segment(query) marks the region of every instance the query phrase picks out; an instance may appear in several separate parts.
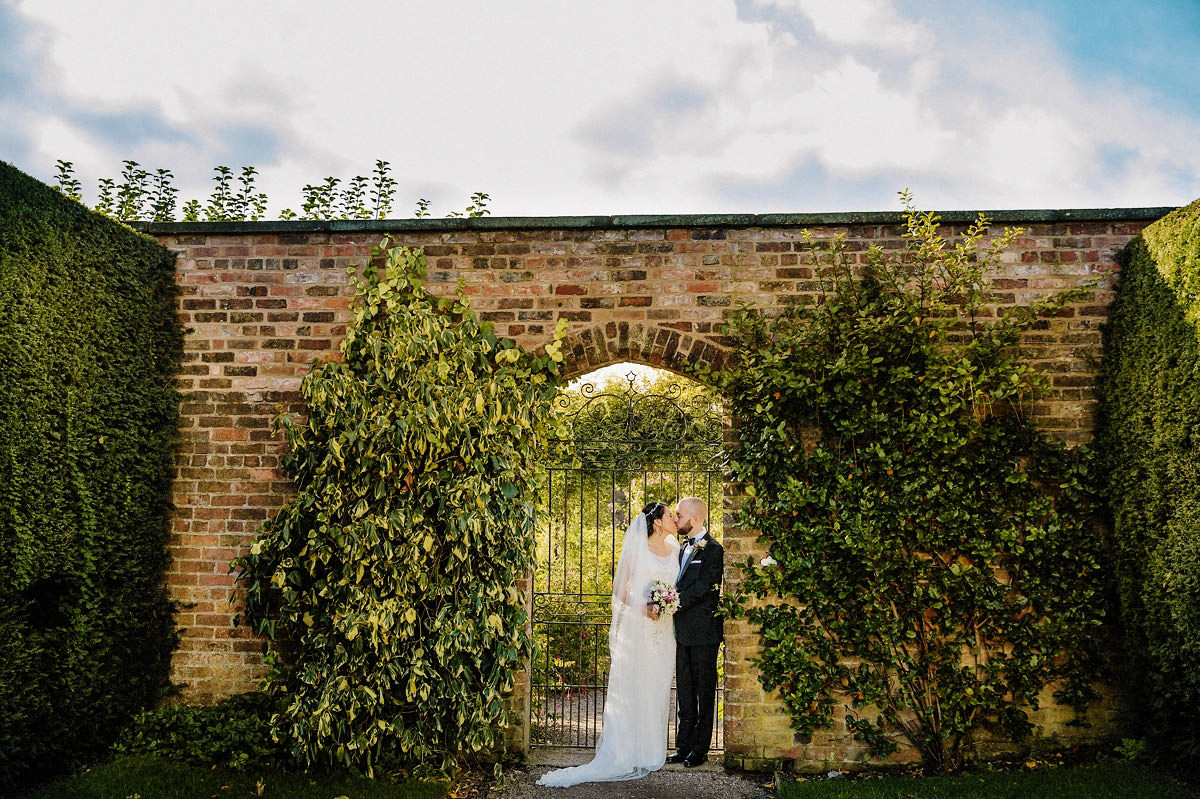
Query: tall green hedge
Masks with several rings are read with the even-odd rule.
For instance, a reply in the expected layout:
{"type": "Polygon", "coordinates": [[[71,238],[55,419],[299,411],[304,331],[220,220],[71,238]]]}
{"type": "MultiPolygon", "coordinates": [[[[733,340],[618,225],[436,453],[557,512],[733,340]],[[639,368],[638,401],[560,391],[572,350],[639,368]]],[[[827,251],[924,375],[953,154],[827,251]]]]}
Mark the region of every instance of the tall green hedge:
{"type": "Polygon", "coordinates": [[[1174,764],[1200,766],[1200,204],[1200,200],[1149,226],[1123,253],[1123,275],[1106,337],[1102,389],[1102,418],[1097,440],[1106,458],[1116,544],[1118,589],[1131,679],[1127,680],[1136,718],[1174,764]]]}
{"type": "Polygon", "coordinates": [[[84,207],[0,161],[0,784],[11,784],[66,768],[105,748],[132,714],[161,697],[175,640],[172,610],[163,579],[167,556],[169,491],[179,406],[172,379],[179,366],[182,332],[175,315],[174,255],[151,240],[84,207]]]}

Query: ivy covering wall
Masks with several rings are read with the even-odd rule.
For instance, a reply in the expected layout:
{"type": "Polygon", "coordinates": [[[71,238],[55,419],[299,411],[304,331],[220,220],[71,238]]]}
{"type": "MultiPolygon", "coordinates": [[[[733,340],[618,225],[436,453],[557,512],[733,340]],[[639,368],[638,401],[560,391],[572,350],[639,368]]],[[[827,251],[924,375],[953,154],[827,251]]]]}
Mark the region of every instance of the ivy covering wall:
{"type": "Polygon", "coordinates": [[[1086,295],[1086,285],[991,314],[994,276],[1002,254],[1022,231],[992,232],[983,217],[952,240],[940,234],[937,215],[915,211],[905,193],[904,254],[896,259],[873,247],[859,260],[840,237],[825,242],[804,234],[807,264],[821,265],[822,301],[769,315],[748,307],[728,316],[724,330],[735,342],[736,363],[716,378],[737,423],[731,474],[747,495],[734,520],[740,529],[757,529],[770,557],[742,562],[743,583],[729,598],[734,617],[744,615],[760,634],[759,679],[766,690],[777,691],[801,741],[824,729],[853,736],[874,756],[886,756],[905,743],[920,754],[929,770],[955,772],[997,738],[1020,742],[1036,731],[1031,717],[1046,690],[1084,721],[1099,672],[1100,627],[1104,619],[1101,537],[1093,526],[1095,486],[1087,448],[1068,449],[1031,423],[1030,406],[1049,381],[1024,358],[1018,343],[1039,319],[1086,295]]]}
{"type": "Polygon", "coordinates": [[[162,577],[167,562],[168,496],[179,405],[171,380],[178,369],[182,332],[175,318],[174,255],[150,239],[89,210],[0,161],[0,785],[48,775],[106,747],[133,713],[158,700],[167,684],[169,658],[175,641],[171,606],[162,577]]]}
{"type": "Polygon", "coordinates": [[[1130,715],[1146,725],[1141,732],[1157,740],[1166,759],[1176,765],[1200,766],[1200,343],[1200,204],[1200,200],[1152,224],[1124,250],[1123,277],[1107,333],[1102,378],[1103,412],[1098,439],[1106,456],[1118,565],[1117,578],[1130,679],[1126,680],[1136,712],[1130,715]]]}
{"type": "Polygon", "coordinates": [[[285,703],[271,724],[305,764],[337,763],[371,773],[382,764],[410,769],[419,775],[453,773],[461,758],[499,749],[512,714],[505,700],[531,650],[527,613],[519,584],[532,566],[533,536],[543,484],[546,441],[555,428],[550,406],[562,381],[561,344],[568,324],[563,320],[540,356],[527,352],[472,312],[461,283],[454,298],[435,298],[424,291],[426,259],[422,251],[390,246],[389,240],[353,278],[356,304],[340,349],[343,360],[316,362],[300,388],[308,409],[307,419],[278,418],[289,444],[284,463],[298,494],[264,525],[248,554],[234,561],[245,589],[247,622],[271,641],[266,689],[285,703]]]}

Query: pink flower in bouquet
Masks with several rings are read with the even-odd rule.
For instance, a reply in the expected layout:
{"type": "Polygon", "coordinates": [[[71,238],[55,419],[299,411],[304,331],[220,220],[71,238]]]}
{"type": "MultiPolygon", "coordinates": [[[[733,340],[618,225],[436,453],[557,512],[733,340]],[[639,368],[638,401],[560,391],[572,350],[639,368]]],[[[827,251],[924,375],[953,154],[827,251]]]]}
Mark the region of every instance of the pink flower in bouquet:
{"type": "Polygon", "coordinates": [[[661,614],[666,615],[672,614],[679,608],[679,595],[676,586],[657,580],[650,586],[649,597],[650,603],[656,606],[661,614]]]}

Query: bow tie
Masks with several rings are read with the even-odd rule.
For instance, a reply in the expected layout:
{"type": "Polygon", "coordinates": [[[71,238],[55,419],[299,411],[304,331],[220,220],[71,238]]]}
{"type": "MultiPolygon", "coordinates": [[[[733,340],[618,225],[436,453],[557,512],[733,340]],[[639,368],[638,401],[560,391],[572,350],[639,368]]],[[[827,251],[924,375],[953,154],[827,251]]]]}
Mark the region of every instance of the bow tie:
{"type": "Polygon", "coordinates": [[[687,541],[689,546],[695,546],[697,541],[700,537],[692,537],[688,536],[687,541]]]}

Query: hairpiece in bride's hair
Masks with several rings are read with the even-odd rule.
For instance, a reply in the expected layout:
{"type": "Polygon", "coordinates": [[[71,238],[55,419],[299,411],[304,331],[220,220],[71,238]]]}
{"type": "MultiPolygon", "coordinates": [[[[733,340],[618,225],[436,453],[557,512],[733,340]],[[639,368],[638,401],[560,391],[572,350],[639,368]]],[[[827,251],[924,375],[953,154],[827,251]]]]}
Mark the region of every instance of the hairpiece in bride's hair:
{"type": "Polygon", "coordinates": [[[654,528],[654,522],[662,517],[667,507],[664,503],[656,501],[648,504],[643,508],[642,514],[646,517],[647,523],[647,536],[652,535],[654,528]]]}

